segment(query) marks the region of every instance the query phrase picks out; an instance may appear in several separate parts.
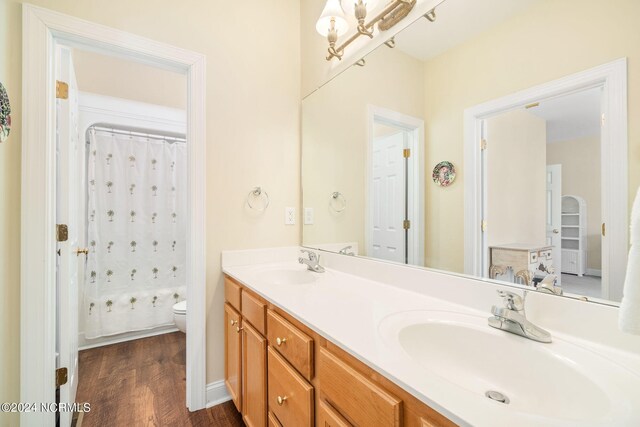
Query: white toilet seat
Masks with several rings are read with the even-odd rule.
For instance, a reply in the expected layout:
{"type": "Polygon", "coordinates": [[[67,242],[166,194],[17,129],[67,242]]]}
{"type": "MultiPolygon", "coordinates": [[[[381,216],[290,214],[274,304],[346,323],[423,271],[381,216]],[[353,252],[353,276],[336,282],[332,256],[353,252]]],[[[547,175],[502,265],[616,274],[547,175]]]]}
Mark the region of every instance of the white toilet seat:
{"type": "Polygon", "coordinates": [[[179,330],[186,333],[186,300],[177,303],[173,305],[173,313],[174,321],[179,330]]]}

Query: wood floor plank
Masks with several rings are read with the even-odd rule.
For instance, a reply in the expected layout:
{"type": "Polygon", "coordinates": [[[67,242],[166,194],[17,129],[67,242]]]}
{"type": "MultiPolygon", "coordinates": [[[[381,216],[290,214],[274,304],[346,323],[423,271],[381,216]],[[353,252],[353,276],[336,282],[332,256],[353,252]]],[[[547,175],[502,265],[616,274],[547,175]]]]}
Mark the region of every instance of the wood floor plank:
{"type": "Polygon", "coordinates": [[[82,427],[114,427],[147,426],[151,427],[176,426],[206,427],[204,426],[237,427],[244,426],[241,416],[230,401],[214,407],[190,413],[185,405],[186,387],[186,342],[184,333],[177,332],[81,351],[79,355],[79,382],[76,401],[91,403],[91,411],[84,415],[82,427]]]}

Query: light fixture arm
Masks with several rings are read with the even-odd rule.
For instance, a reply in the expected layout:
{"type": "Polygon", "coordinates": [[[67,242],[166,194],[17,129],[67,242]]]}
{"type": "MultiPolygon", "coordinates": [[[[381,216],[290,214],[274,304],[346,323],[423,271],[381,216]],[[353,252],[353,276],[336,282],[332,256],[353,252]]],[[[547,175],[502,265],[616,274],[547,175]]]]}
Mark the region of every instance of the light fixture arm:
{"type": "Polygon", "coordinates": [[[355,4],[355,17],[358,22],[357,30],[360,35],[364,35],[370,37],[368,38],[373,38],[373,27],[368,28],[365,24],[366,14],[367,16],[367,10],[366,6],[363,2],[363,0],[358,0],[355,4]]]}
{"type": "Polygon", "coordinates": [[[386,30],[390,28],[402,19],[407,16],[416,4],[416,0],[394,0],[390,3],[377,15],[368,23],[365,22],[366,18],[366,6],[362,0],[356,0],[355,7],[356,18],[358,21],[358,27],[357,32],[344,41],[342,44],[336,47],[337,39],[337,32],[332,39],[331,30],[328,35],[329,43],[328,54],[325,60],[329,61],[335,57],[341,60],[343,56],[345,48],[363,35],[373,38],[374,26],[378,23],[378,29],[382,31],[386,30]]]}
{"type": "Polygon", "coordinates": [[[334,57],[336,57],[341,61],[343,54],[343,50],[336,50],[335,46],[338,38],[338,34],[335,25],[335,19],[331,19],[330,23],[330,27],[328,32],[327,37],[329,44],[328,50],[329,54],[326,59],[329,60],[334,57]]]}

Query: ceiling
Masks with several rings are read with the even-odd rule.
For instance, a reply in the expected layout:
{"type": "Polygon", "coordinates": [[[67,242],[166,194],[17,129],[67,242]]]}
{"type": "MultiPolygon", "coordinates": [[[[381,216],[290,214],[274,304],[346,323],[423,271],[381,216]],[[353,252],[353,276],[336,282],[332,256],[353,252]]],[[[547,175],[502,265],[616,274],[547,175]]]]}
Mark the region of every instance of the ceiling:
{"type": "Polygon", "coordinates": [[[432,23],[422,18],[396,36],[397,47],[404,52],[416,58],[423,60],[428,60],[474,37],[496,25],[524,11],[539,0],[445,0],[442,4],[436,7],[436,20],[432,23]]]}
{"type": "Polygon", "coordinates": [[[599,135],[600,129],[601,103],[602,89],[598,87],[540,102],[539,106],[528,109],[528,112],[546,120],[547,128],[547,142],[552,143],[599,135]]]}

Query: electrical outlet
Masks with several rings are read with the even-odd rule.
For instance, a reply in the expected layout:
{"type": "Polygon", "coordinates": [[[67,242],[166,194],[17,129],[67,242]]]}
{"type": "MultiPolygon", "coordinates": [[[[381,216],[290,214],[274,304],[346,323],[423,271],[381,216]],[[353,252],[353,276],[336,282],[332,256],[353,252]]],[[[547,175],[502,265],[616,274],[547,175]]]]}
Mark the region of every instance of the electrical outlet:
{"type": "Polygon", "coordinates": [[[307,208],[304,208],[304,225],[313,225],[314,221],[314,212],[313,208],[307,208]]]}
{"type": "Polygon", "coordinates": [[[293,207],[286,207],[285,210],[285,224],[288,225],[294,225],[295,223],[295,208],[293,207]]]}

